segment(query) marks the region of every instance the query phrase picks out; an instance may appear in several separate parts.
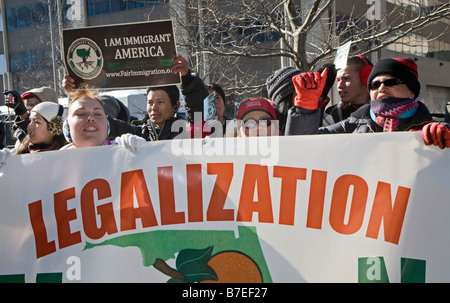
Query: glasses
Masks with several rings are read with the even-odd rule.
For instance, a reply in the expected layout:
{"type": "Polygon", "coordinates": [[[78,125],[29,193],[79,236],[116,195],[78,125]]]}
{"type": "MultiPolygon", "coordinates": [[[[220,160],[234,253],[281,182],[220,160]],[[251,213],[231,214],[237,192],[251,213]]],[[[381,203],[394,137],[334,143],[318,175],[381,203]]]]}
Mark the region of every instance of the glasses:
{"type": "Polygon", "coordinates": [[[380,88],[381,84],[384,84],[384,86],[389,87],[395,86],[404,83],[400,80],[395,78],[390,78],[392,79],[387,79],[383,81],[374,81],[369,84],[370,91],[371,90],[375,90],[380,88]]]}
{"type": "Polygon", "coordinates": [[[250,119],[243,121],[243,125],[245,128],[252,129],[259,125],[262,127],[270,127],[272,122],[272,119],[270,118],[266,118],[264,119],[258,120],[250,119]]]}

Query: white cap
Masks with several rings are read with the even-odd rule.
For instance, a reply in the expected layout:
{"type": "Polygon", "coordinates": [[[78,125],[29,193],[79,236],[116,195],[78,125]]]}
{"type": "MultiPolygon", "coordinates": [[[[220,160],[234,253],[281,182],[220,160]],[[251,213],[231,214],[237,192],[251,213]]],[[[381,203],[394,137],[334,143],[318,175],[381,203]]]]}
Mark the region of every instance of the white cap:
{"type": "Polygon", "coordinates": [[[41,102],[33,107],[31,111],[34,112],[38,113],[48,122],[50,121],[57,116],[62,117],[63,113],[63,106],[59,104],[51,102],[41,102]]]}

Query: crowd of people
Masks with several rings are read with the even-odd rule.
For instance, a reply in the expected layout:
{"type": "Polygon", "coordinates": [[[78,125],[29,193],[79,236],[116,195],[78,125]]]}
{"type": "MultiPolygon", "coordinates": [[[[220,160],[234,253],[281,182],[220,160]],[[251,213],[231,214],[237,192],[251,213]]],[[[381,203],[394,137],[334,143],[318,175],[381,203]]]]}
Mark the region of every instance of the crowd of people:
{"type": "Polygon", "coordinates": [[[15,149],[4,148],[0,152],[0,165],[4,164],[10,155],[116,144],[134,151],[150,141],[230,135],[239,137],[258,136],[327,134],[334,133],[363,133],[405,131],[422,131],[424,144],[450,148],[450,116],[446,113],[446,122],[435,122],[425,104],[418,100],[421,88],[418,78],[419,71],[414,61],[408,58],[390,58],[380,60],[374,64],[364,57],[359,55],[349,58],[344,68],[336,70],[333,64],[327,64],[315,72],[304,72],[293,67],[282,68],[269,77],[266,82],[268,98],[257,97],[246,100],[240,104],[236,117],[225,117],[226,96],[221,86],[213,83],[206,84],[192,72],[186,59],[181,56],[175,58],[171,71],[181,75],[181,86],[149,87],[147,91],[147,117],[141,121],[131,121],[129,113],[122,103],[112,97],[101,97],[97,89],[76,86],[73,79],[66,75],[62,84],[70,99],[65,120],[63,116],[64,110],[53,89],[46,87],[34,89],[21,94],[16,91],[4,91],[12,100],[6,104],[14,110],[16,117],[13,129],[17,139],[15,149]],[[217,116],[213,124],[206,122],[203,102],[213,91],[215,95],[217,116]],[[335,82],[340,100],[334,100],[336,104],[327,107],[330,100],[328,93],[335,82]],[[176,114],[180,104],[180,91],[184,98],[187,120],[176,114]],[[200,121],[195,113],[202,113],[200,121]],[[236,123],[227,123],[236,119],[236,123]]]}

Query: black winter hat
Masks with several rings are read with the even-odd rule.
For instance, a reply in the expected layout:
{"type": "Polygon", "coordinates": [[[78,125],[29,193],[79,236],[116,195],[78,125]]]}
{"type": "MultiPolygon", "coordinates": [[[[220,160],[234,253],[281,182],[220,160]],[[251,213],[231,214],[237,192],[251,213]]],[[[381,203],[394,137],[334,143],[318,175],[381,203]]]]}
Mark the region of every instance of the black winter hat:
{"type": "Polygon", "coordinates": [[[397,78],[407,85],[409,89],[413,92],[416,98],[419,96],[420,92],[421,86],[418,80],[418,69],[416,63],[412,59],[408,58],[393,58],[391,59],[383,59],[377,62],[369,76],[368,81],[368,86],[376,76],[382,74],[386,74],[391,75],[397,78]]]}
{"type": "Polygon", "coordinates": [[[120,100],[113,96],[105,94],[106,95],[100,95],[100,100],[103,104],[105,109],[105,113],[110,117],[125,121],[125,122],[130,123],[130,114],[129,110],[120,100]]]}
{"type": "Polygon", "coordinates": [[[295,92],[295,88],[292,79],[295,75],[302,73],[302,71],[293,67],[286,67],[275,71],[272,75],[268,77],[266,81],[266,85],[268,92],[268,98],[277,104],[282,100],[295,92]]]}

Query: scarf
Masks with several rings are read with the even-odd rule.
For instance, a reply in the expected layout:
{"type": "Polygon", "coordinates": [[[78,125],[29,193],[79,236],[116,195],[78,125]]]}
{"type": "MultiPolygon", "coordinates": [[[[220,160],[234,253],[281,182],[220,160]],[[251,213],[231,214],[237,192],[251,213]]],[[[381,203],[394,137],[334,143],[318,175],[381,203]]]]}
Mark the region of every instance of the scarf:
{"type": "Polygon", "coordinates": [[[373,100],[369,103],[371,107],[370,112],[372,118],[379,126],[383,128],[383,132],[390,132],[398,130],[400,120],[399,119],[412,117],[416,113],[419,103],[417,99],[412,99],[396,98],[390,97],[381,99],[373,100]]]}
{"type": "Polygon", "coordinates": [[[30,152],[37,151],[44,151],[49,150],[52,146],[52,144],[43,143],[39,143],[35,144],[31,143],[28,145],[28,149],[30,152]]]}

